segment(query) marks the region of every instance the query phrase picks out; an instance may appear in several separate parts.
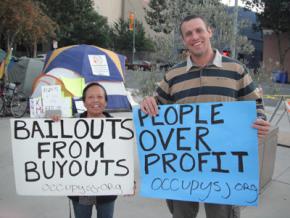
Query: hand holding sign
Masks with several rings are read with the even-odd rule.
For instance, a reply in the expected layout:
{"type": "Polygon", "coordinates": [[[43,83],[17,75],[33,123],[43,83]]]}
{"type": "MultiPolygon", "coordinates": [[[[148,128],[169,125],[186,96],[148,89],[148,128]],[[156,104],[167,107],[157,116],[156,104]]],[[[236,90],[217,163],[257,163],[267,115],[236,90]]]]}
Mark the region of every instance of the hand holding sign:
{"type": "Polygon", "coordinates": [[[269,132],[270,127],[270,123],[267,121],[260,119],[258,119],[254,122],[253,127],[254,129],[255,127],[258,131],[258,135],[259,139],[263,139],[269,132]]]}
{"type": "Polygon", "coordinates": [[[156,116],[158,113],[158,106],[154,97],[147,97],[149,96],[145,97],[143,101],[141,102],[140,107],[143,112],[150,115],[151,116],[156,116]]]}

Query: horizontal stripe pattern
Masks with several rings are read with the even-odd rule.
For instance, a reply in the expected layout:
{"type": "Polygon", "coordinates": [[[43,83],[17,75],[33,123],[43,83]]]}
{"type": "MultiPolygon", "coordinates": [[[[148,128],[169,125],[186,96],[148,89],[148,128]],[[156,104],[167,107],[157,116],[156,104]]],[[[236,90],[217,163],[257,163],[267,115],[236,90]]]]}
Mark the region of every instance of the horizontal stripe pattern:
{"type": "MultiPolygon", "coordinates": [[[[165,91],[159,87],[158,87],[156,91],[160,97],[163,97],[161,98],[165,99],[170,102],[173,102],[173,100],[172,96],[165,91]]],[[[164,102],[162,100],[159,101],[164,102]]]]}
{"type": "MultiPolygon", "coordinates": [[[[228,79],[239,80],[243,78],[243,75],[237,72],[225,70],[217,70],[217,68],[213,68],[209,69],[206,69],[208,70],[202,72],[202,76],[212,78],[216,78],[216,77],[228,79]]],[[[200,69],[191,69],[189,72],[181,74],[171,79],[167,82],[171,85],[189,80],[190,79],[195,79],[200,77],[200,69]]]]}
{"type": "Polygon", "coordinates": [[[213,95],[213,94],[222,96],[231,97],[235,98],[236,100],[238,97],[238,93],[236,90],[222,87],[214,87],[205,86],[201,87],[188,89],[178,92],[172,96],[175,101],[177,101],[188,96],[208,95],[213,95]]]}
{"type": "Polygon", "coordinates": [[[179,65],[177,65],[167,73],[164,78],[160,83],[156,98],[160,104],[182,103],[209,102],[213,102],[224,101],[222,102],[245,100],[256,100],[257,104],[257,113],[261,116],[265,117],[263,105],[261,97],[256,89],[255,85],[245,67],[235,60],[224,57],[222,59],[222,67],[217,67],[212,65],[204,68],[199,68],[194,66],[188,71],[186,71],[186,66],[184,62],[179,65]]]}

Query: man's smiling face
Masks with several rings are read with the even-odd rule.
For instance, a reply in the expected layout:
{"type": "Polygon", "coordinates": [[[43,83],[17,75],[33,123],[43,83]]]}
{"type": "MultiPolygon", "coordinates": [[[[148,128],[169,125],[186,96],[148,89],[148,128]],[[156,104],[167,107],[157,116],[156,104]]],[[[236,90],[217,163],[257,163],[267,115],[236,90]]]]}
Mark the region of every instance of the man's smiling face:
{"type": "Polygon", "coordinates": [[[201,58],[207,54],[212,51],[212,49],[210,39],[212,37],[212,33],[211,29],[207,26],[203,20],[199,18],[195,18],[188,21],[185,21],[181,26],[181,31],[184,45],[189,51],[191,56],[201,58]]]}

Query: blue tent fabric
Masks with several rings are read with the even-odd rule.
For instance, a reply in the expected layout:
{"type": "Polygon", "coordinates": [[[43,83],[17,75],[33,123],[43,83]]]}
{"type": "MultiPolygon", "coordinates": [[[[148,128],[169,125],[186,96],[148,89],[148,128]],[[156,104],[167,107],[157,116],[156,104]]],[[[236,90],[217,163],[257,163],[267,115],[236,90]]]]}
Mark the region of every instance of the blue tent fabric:
{"type": "MultiPolygon", "coordinates": [[[[43,70],[44,73],[48,73],[50,71],[55,68],[63,68],[71,70],[77,73],[84,78],[86,83],[95,81],[100,82],[118,82],[123,83],[123,74],[125,71],[125,63],[126,57],[108,50],[100,48],[95,46],[89,45],[75,45],[61,48],[60,48],[50,52],[47,54],[43,70]],[[89,59],[87,55],[105,55],[108,65],[110,75],[106,76],[94,75],[91,68],[89,59]]],[[[131,111],[131,105],[126,95],[121,95],[109,94],[108,91],[108,96],[107,109],[111,111],[131,111]]]]}
{"type": "MultiPolygon", "coordinates": [[[[105,53],[96,46],[86,45],[77,45],[69,48],[63,51],[56,55],[49,64],[48,61],[53,53],[54,51],[49,52],[45,60],[44,73],[48,72],[52,69],[57,67],[60,68],[64,68],[69,69],[78,73],[85,78],[85,82],[98,81],[123,81],[123,78],[112,59],[105,53]],[[98,76],[93,74],[89,61],[88,55],[105,55],[107,58],[108,65],[110,73],[110,76],[98,76]]],[[[120,60],[123,72],[124,72],[125,68],[125,56],[119,55],[118,53],[119,60],[120,60]]]]}
{"type": "Polygon", "coordinates": [[[111,110],[132,110],[131,105],[128,100],[127,96],[117,95],[108,95],[108,101],[107,108],[111,110]],[[120,109],[120,105],[122,105],[122,106],[120,109]]]}
{"type": "MultiPolygon", "coordinates": [[[[108,100],[107,104],[106,111],[131,111],[132,109],[132,107],[128,100],[126,96],[118,95],[108,95],[108,100]]],[[[82,99],[73,99],[73,114],[78,113],[76,106],[76,102],[78,101],[82,101],[82,99]]]]}

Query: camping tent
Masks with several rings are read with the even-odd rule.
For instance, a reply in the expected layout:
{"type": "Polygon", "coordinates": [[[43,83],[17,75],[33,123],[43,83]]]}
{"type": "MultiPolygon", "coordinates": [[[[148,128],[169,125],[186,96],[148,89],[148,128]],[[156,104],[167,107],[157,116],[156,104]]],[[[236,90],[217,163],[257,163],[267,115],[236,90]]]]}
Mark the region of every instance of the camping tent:
{"type": "MultiPolygon", "coordinates": [[[[78,95],[74,93],[80,86],[83,89],[85,83],[96,81],[102,84],[108,92],[108,101],[107,110],[130,110],[131,106],[127,97],[124,84],[125,56],[120,55],[109,50],[90,45],[74,45],[57,49],[49,53],[46,58],[43,70],[43,74],[38,80],[49,75],[61,81],[67,91],[73,94],[74,97],[80,97],[81,92],[77,91],[78,95]]],[[[37,83],[36,79],[35,83],[37,83]]]]}
{"type": "MultiPolygon", "coordinates": [[[[8,65],[8,72],[11,71],[11,70],[13,67],[15,63],[17,63],[18,60],[17,59],[15,56],[12,56],[10,61],[8,65]]],[[[6,52],[4,50],[0,49],[0,63],[4,60],[6,56],[6,52]]]]}
{"type": "Polygon", "coordinates": [[[41,72],[44,65],[44,62],[38,59],[32,58],[21,58],[10,68],[12,69],[8,69],[8,78],[9,82],[11,82],[16,83],[14,82],[20,83],[20,85],[19,89],[24,92],[25,96],[30,96],[32,93],[32,85],[35,78],[40,75],[41,72]]]}

